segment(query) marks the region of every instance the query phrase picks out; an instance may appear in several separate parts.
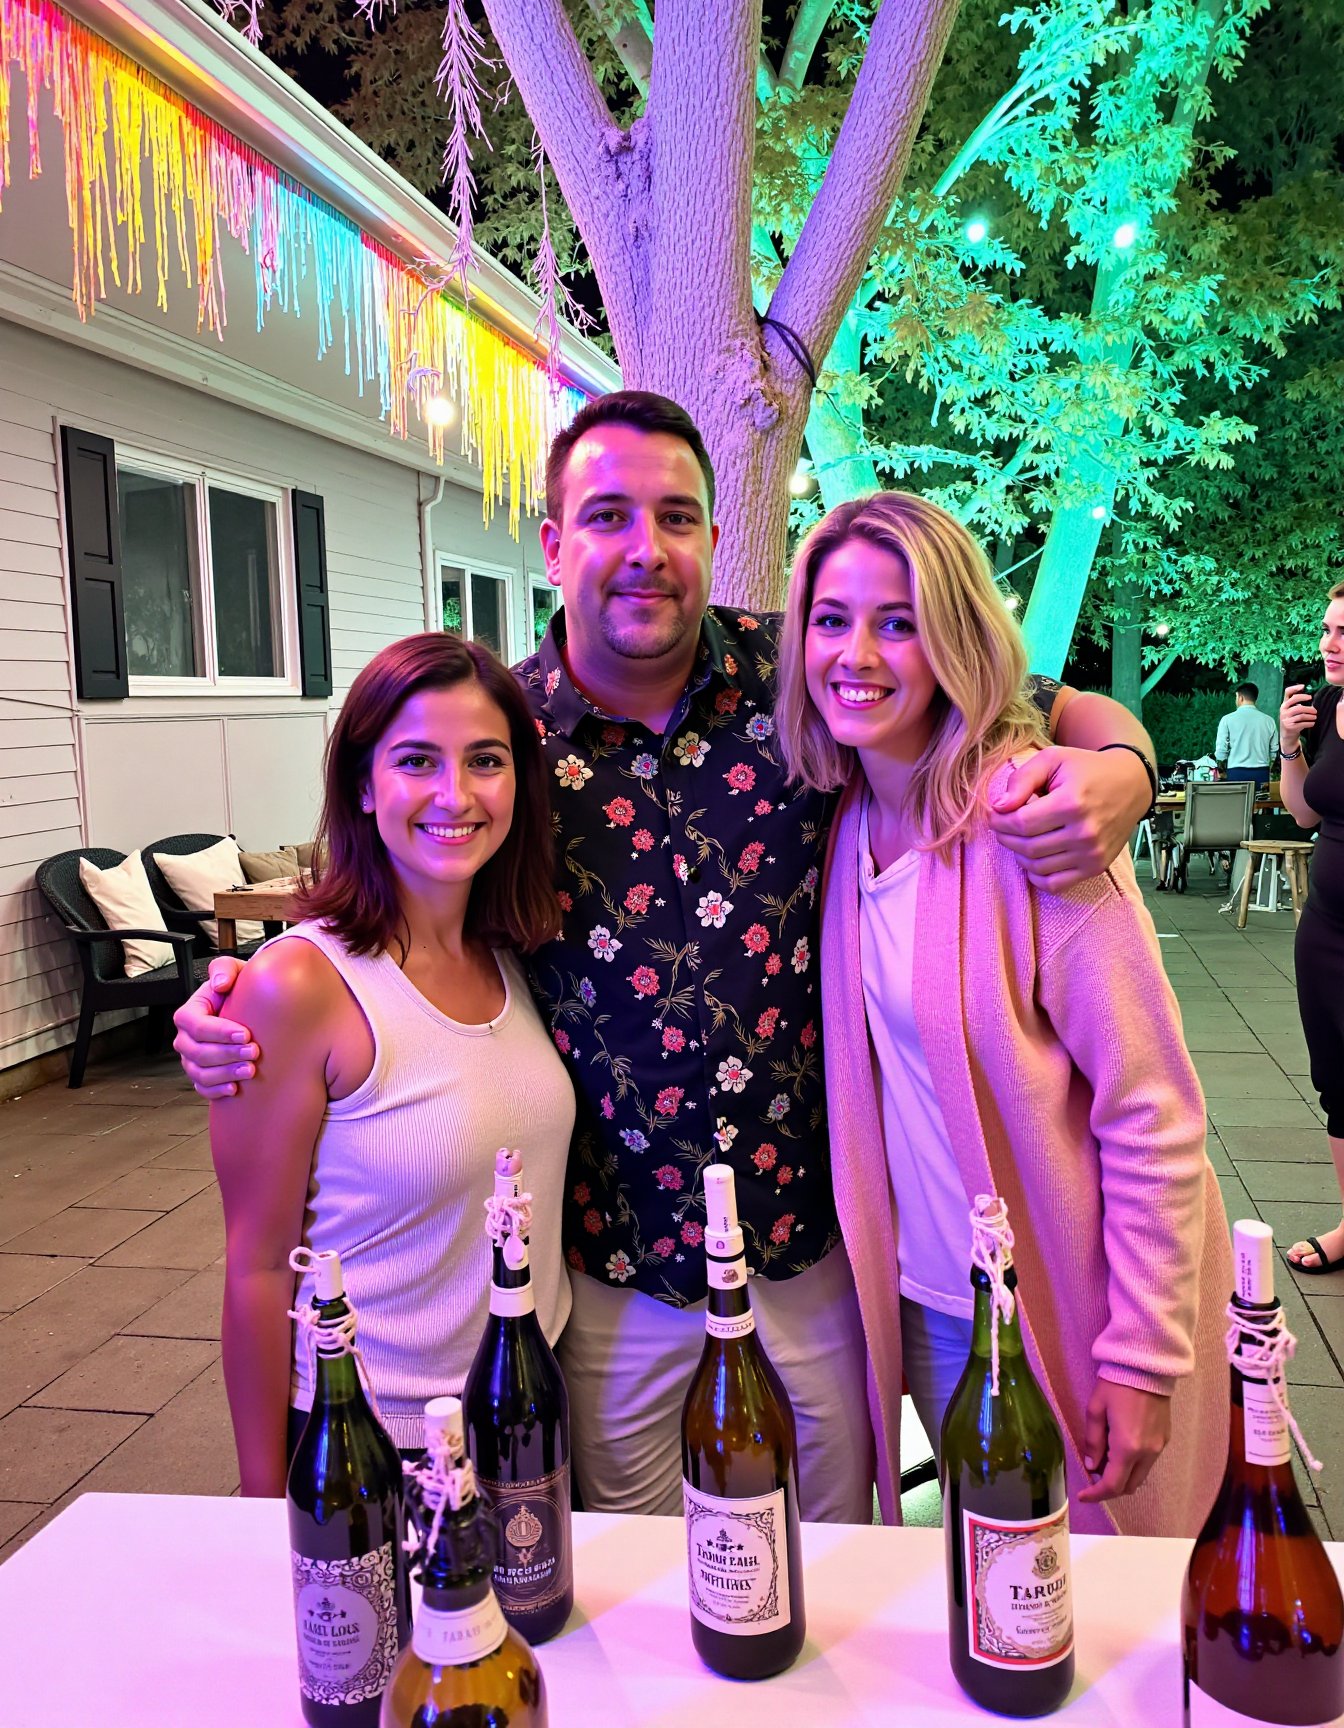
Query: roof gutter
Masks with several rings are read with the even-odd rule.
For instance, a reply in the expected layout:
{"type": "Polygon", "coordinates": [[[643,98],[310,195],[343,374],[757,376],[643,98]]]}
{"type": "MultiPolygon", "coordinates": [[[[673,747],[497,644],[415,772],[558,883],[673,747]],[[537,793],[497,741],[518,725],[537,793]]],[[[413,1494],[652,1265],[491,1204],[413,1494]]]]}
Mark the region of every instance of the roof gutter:
{"type": "MultiPolygon", "coordinates": [[[[445,270],[456,238],[456,228],[422,195],[227,23],[207,0],[59,0],[63,8],[324,200],[410,265],[428,257],[445,270]]],[[[534,331],[540,302],[517,277],[477,248],[479,268],[472,277],[470,306],[509,340],[544,363],[547,350],[534,331]]],[[[591,395],[620,387],[620,371],[601,350],[565,324],[560,367],[563,379],[591,395]]]]}

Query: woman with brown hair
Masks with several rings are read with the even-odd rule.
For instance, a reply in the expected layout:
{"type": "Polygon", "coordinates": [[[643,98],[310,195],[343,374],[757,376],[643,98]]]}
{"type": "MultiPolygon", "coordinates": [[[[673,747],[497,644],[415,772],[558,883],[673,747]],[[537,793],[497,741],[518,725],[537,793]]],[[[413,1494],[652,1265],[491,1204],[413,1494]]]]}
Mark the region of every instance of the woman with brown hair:
{"type": "MultiPolygon", "coordinates": [[[[533,1003],[517,958],[554,934],[558,924],[544,763],[534,725],[514,678],[486,648],[439,633],[410,637],[381,651],[356,677],[328,743],[318,855],[327,859],[303,902],[304,919],[261,949],[240,975],[233,998],[265,1055],[248,1086],[211,1104],[211,1143],[225,1210],[227,1248],[223,1332],[224,1367],[245,1495],[282,1494],[288,1448],[312,1399],[307,1350],[292,1340],[287,1311],[298,1304],[289,1252],[297,1245],[338,1250],[359,1321],[360,1343],[390,1436],[403,1449],[419,1444],[426,1397],[460,1391],[485,1322],[491,1269],[482,1218],[498,1147],[520,1146],[542,1226],[532,1244],[538,1316],[550,1341],[563,1327],[570,1301],[557,1228],[574,1106],[570,1083],[533,1003]]],[[[298,1285],[298,1303],[309,1296],[310,1272],[298,1285]]]]}
{"type": "Polygon", "coordinates": [[[835,1193],[871,1359],[869,1386],[884,1517],[896,1517],[902,1379],[936,1445],[944,1409],[970,1353],[971,1200],[992,1191],[1008,1202],[1027,1353],[1063,1430],[1074,1528],[1193,1535],[1207,1509],[1224,1455],[1227,1411],[1222,1318],[1232,1259],[1217,1181],[1205,1155],[1203,1102],[1152,930],[1124,851],[1104,875],[1052,894],[1037,887],[987,827],[990,806],[1043,741],[1038,714],[1024,697],[1026,653],[978,545],[950,514],[913,495],[887,492],[838,507],[807,536],[797,554],[782,643],[777,721],[786,761],[811,786],[846,788],[830,839],[822,908],[823,1034],[835,1193]]]}

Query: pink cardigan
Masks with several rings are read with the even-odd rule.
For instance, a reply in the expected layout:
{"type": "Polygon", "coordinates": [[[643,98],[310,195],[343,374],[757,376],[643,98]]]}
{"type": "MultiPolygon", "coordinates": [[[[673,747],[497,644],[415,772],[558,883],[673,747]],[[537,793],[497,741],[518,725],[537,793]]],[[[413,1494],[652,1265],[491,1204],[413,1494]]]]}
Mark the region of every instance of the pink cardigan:
{"type": "MultiPolygon", "coordinates": [[[[921,1042],[968,1196],[996,1190],[1009,1204],[1028,1357],[1063,1429],[1075,1530],[1194,1536],[1214,1497],[1225,1461],[1229,1406],[1223,1311],[1233,1283],[1230,1240],[1216,1177],[1206,1157],[1204,1104],[1151,924],[1125,853],[1104,876],[1057,895],[1034,889],[1015,858],[986,829],[957,844],[947,862],[924,853],[918,883],[914,997],[921,1042]],[[1097,1506],[1081,1505],[1083,1416],[1098,1372],[1108,1380],[1173,1395],[1171,1441],[1139,1493],[1097,1506]]],[[[879,1499],[885,1521],[899,1522],[901,1350],[897,1237],[884,1150],[880,1104],[861,986],[858,881],[861,773],[842,799],[828,853],[822,912],[823,1037],[835,1193],[869,1348],[869,1413],[877,1443],[879,1499]]]]}

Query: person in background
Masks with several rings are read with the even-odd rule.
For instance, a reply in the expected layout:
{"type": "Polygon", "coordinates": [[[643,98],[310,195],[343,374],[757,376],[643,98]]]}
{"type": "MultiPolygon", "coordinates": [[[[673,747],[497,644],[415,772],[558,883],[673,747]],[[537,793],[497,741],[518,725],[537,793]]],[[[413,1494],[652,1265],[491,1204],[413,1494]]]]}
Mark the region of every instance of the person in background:
{"type": "Polygon", "coordinates": [[[247,1087],[211,1103],[210,1138],[227,1224],[222,1356],[244,1495],[279,1495],[313,1394],[308,1339],[292,1333],[287,1311],[311,1297],[311,1272],[297,1284],[288,1258],[295,1245],[338,1251],[383,1422],[399,1449],[421,1450],[425,1400],[460,1393],[486,1321],[491,1260],[483,1214],[500,1145],[526,1148],[526,1179],[538,1202],[532,1250],[538,1317],[549,1340],[559,1336],[571,1299],[559,1241],[559,1209],[575,1105],[570,1081],[533,1004],[517,956],[553,935],[560,917],[553,884],[545,765],[529,712],[512,677],[486,648],[438,633],[417,635],[383,649],[357,676],[330,735],[319,834],[327,859],[304,898],[305,919],[262,948],[243,971],[231,1000],[267,1053],[247,1087]]]}
{"type": "Polygon", "coordinates": [[[1075,1529],[1192,1536],[1206,1514],[1225,1454],[1227,1412],[1222,1327],[1232,1254],[1217,1181],[1206,1155],[1204,1105],[1156,938],[1124,850],[1105,873],[1055,894],[1042,892],[1002,849],[989,826],[997,799],[1045,743],[1038,713],[1024,697],[1025,652],[980,548],[953,516],[917,496],[892,491],[838,506],[807,536],[797,552],[782,644],[777,715],[784,758],[803,784],[845,791],[832,833],[822,903],[822,991],[834,1189],[871,1358],[870,1394],[884,1519],[897,1515],[902,1377],[928,1434],[936,1436],[971,1347],[970,1209],[977,1193],[1001,1194],[1013,1226],[1023,1328],[1033,1369],[1061,1420],[1075,1529]]]}
{"type": "MultiPolygon", "coordinates": [[[[1325,685],[1311,698],[1302,685],[1288,686],[1280,713],[1281,797],[1301,828],[1320,828],[1312,856],[1309,891],[1295,937],[1295,969],[1300,1014],[1310,1059],[1311,1078],[1326,1116],[1326,1131],[1336,1174],[1344,1198],[1344,701],[1344,585],[1330,589],[1323,621],[1321,644],[1325,685]]],[[[1344,1269],[1344,1223],[1293,1244],[1286,1257],[1302,1273],[1327,1274],[1344,1269]]]]}
{"type": "MultiPolygon", "coordinates": [[[[541,542],[548,576],[563,598],[538,652],[516,669],[549,763],[562,934],[532,955],[531,974],[579,1096],[562,1225],[574,1304],[559,1354],[569,1387],[575,1476],[589,1510],[668,1513],[681,1510],[680,1411],[686,1383],[704,1345],[703,1165],[720,1159],[734,1166],[759,1329],[791,1398],[798,1424],[802,1511],[809,1520],[869,1521],[873,1459],[866,1424],[852,1420],[865,1397],[865,1347],[832,1196],[822,1064],[816,901],[832,798],[791,784],[779,754],[774,713],[778,615],[708,604],[717,527],[713,470],[701,433],[679,405],[645,391],[597,397],[556,438],[549,456],[541,542]]],[[[991,820],[1007,867],[1051,889],[1099,872],[1123,846],[1157,789],[1148,735],[1119,704],[1041,681],[1033,697],[1055,724],[1056,745],[1042,750],[1005,791],[991,820]]],[[[223,961],[176,1017],[186,1072],[209,1097],[251,1079],[261,1045],[246,1020],[216,1018],[237,967],[223,961]]]]}
{"type": "Polygon", "coordinates": [[[1267,789],[1278,735],[1275,720],[1256,707],[1259,691],[1255,683],[1245,682],[1236,687],[1234,711],[1223,716],[1219,722],[1215,750],[1215,759],[1219,770],[1230,781],[1255,781],[1261,789],[1267,789]]]}

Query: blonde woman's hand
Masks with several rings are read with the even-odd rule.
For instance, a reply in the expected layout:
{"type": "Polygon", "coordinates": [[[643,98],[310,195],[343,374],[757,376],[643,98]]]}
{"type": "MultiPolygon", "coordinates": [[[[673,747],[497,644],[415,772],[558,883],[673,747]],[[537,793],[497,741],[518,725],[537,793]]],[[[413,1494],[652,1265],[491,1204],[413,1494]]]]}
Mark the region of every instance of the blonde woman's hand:
{"type": "Polygon", "coordinates": [[[1171,1430],[1170,1397],[1098,1378],[1085,1414],[1083,1457],[1085,1467],[1096,1479],[1077,1496],[1083,1503],[1095,1503],[1132,1494],[1143,1484],[1169,1440],[1171,1430]]]}

